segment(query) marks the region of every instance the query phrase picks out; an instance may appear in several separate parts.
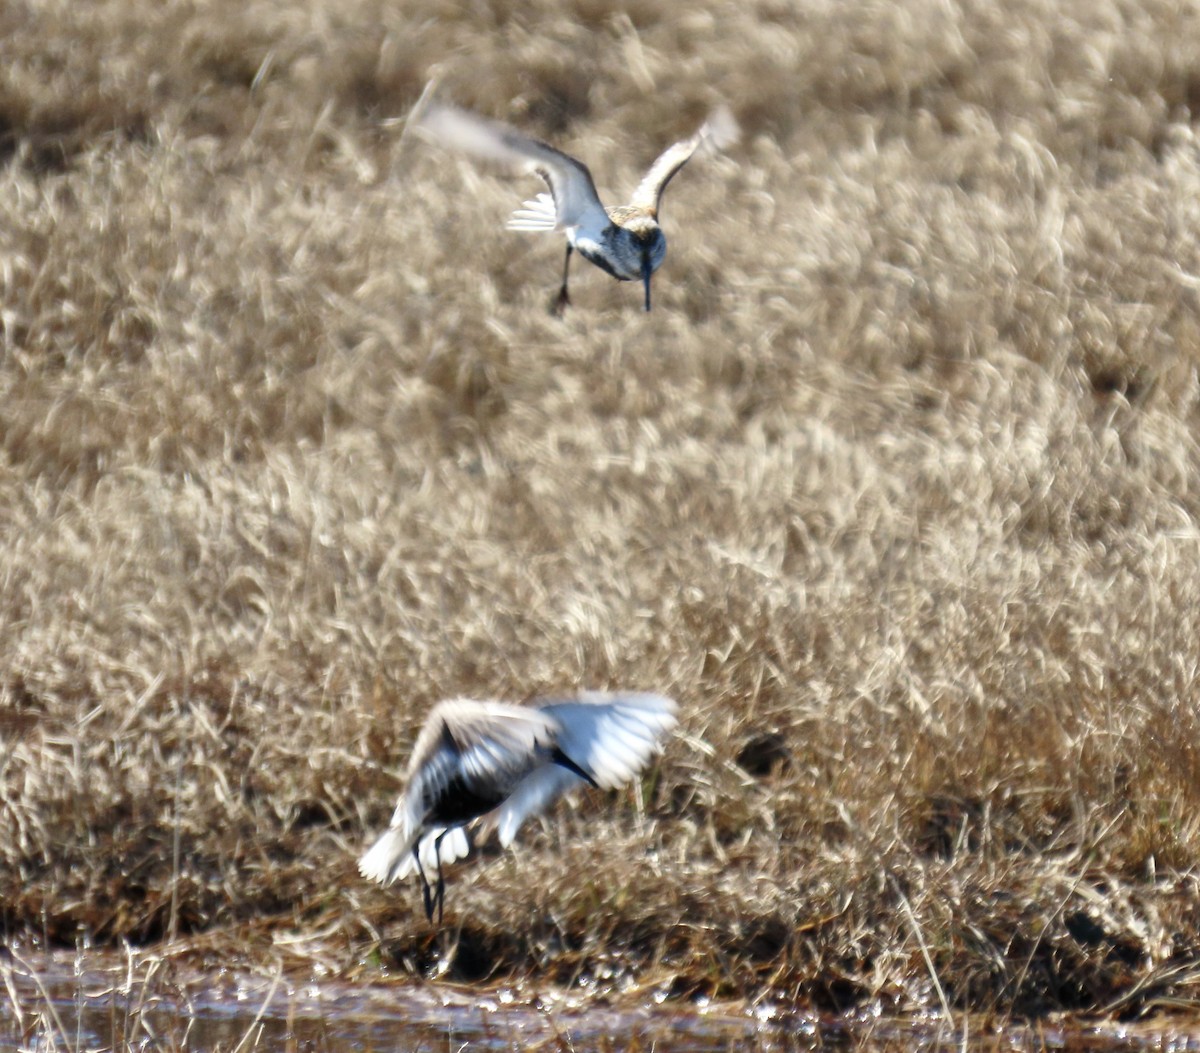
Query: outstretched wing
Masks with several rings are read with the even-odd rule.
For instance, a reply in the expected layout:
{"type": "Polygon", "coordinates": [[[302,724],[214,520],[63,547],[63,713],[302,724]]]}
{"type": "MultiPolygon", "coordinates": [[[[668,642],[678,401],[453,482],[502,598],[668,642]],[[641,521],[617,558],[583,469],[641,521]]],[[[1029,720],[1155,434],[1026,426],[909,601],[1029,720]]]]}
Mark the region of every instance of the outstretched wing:
{"type": "MultiPolygon", "coordinates": [[[[636,775],[660,746],[662,738],[676,723],[676,703],[665,696],[646,693],[605,694],[592,692],[576,699],[538,703],[538,711],[557,723],[556,743],[560,752],[592,776],[597,785],[607,788],[618,786],[636,775]]],[[[584,784],[584,779],[559,763],[547,762],[527,773],[500,807],[483,819],[478,833],[481,841],[495,829],[501,845],[507,848],[526,819],[549,809],[564,793],[584,784]]]]}
{"type": "Polygon", "coordinates": [[[458,699],[439,703],[431,711],[414,747],[409,769],[409,784],[404,797],[421,801],[437,799],[453,781],[459,780],[503,793],[543,760],[542,754],[551,747],[556,729],[552,721],[536,709],[489,701],[458,699]]]}
{"type": "Polygon", "coordinates": [[[677,142],[664,151],[651,167],[635,190],[630,203],[632,207],[646,210],[653,216],[657,217],[663,191],[670,180],[697,151],[712,152],[725,148],[737,140],[740,130],[736,120],[727,107],[722,106],[715,110],[697,132],[687,139],[677,142]]]}
{"type": "Polygon", "coordinates": [[[542,217],[546,209],[536,201],[526,203],[524,210],[518,210],[513,218],[514,229],[564,229],[581,225],[603,229],[608,223],[607,215],[600,201],[588,168],[581,162],[539,140],[527,136],[507,125],[486,119],[447,104],[429,100],[415,116],[417,129],[443,144],[483,159],[503,162],[540,175],[549,187],[554,207],[554,227],[520,225],[522,215],[532,210],[542,217]]]}
{"type": "Polygon", "coordinates": [[[556,739],[559,749],[572,761],[588,772],[600,787],[611,788],[621,785],[637,775],[660,746],[662,739],[676,724],[676,703],[665,696],[647,693],[590,693],[573,701],[551,702],[540,706],[541,712],[555,719],[559,725],[556,739]]]}

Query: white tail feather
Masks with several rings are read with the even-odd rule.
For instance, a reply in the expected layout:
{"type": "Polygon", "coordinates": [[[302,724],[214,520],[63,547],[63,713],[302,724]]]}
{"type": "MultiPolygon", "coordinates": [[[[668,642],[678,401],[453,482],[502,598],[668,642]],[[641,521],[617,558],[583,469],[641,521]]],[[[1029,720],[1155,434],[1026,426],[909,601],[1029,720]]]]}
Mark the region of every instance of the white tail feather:
{"type": "MultiPolygon", "coordinates": [[[[386,886],[405,877],[415,870],[412,840],[403,827],[397,826],[388,829],[359,860],[358,868],[362,876],[386,886]]],[[[422,833],[418,848],[422,869],[436,871],[439,857],[443,866],[469,855],[470,843],[463,827],[435,828],[422,833]],[[444,834],[439,850],[435,849],[437,838],[444,834]]]]}
{"type": "MultiPolygon", "coordinates": [[[[419,849],[422,867],[428,871],[436,871],[439,859],[444,866],[468,855],[470,850],[470,845],[464,826],[449,828],[434,828],[422,836],[419,849]],[[443,835],[440,847],[435,850],[437,838],[443,835]]],[[[409,870],[413,869],[411,850],[409,856],[409,870]]]]}
{"type": "Polygon", "coordinates": [[[408,873],[412,866],[411,847],[411,840],[406,830],[397,826],[386,830],[359,860],[358,869],[364,877],[386,886],[408,873]]]}

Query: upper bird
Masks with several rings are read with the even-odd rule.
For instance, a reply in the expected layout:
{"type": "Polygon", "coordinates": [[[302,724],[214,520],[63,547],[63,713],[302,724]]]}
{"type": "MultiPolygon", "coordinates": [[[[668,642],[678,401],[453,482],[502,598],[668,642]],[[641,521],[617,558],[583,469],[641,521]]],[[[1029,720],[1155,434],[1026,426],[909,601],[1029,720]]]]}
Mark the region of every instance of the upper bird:
{"type": "Polygon", "coordinates": [[[738,139],[739,127],[726,107],[717,108],[695,134],[668,147],[654,163],[635,190],[629,205],[610,208],[603,207],[586,164],[505,124],[492,121],[428,97],[429,89],[414,109],[409,123],[435,140],[478,157],[512,164],[543,177],[550,190],[527,202],[510,217],[507,229],[525,231],[565,231],[567,238],[562,284],[551,310],[557,315],[569,304],[568,277],[572,251],[577,248],[584,257],[618,280],[639,280],[645,287],[645,310],[651,309],[650,280],[666,254],[666,239],[658,223],[662,193],[672,177],[699,149],[708,152],[724,148],[738,139]]]}
{"type": "Polygon", "coordinates": [[[416,869],[421,879],[425,911],[431,923],[435,904],[441,924],[445,887],[441,865],[468,855],[470,848],[465,827],[483,816],[482,835],[497,828],[501,845],[507,848],[527,816],[547,809],[565,792],[585,782],[599,788],[615,788],[638,774],[676,723],[676,703],[668,697],[646,693],[589,693],[572,700],[546,700],[529,707],[490,701],[455,700],[438,703],[430,713],[414,745],[405,783],[389,826],[358,862],[363,876],[386,885],[416,869]],[[436,893],[432,891],[424,869],[437,867],[436,893]]]}

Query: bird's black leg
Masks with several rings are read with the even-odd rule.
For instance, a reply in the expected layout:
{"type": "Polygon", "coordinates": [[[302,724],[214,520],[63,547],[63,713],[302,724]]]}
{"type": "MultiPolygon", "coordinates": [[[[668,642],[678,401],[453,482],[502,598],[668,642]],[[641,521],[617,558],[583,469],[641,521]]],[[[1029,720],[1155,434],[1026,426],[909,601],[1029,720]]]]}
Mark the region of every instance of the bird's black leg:
{"type": "Polygon", "coordinates": [[[563,278],[561,286],[557,296],[552,303],[551,313],[556,316],[561,316],[570,302],[568,288],[569,265],[573,249],[572,243],[568,242],[564,261],[563,278]]]}
{"type": "Polygon", "coordinates": [[[418,874],[422,884],[422,890],[424,906],[428,921],[432,923],[433,907],[433,903],[430,884],[427,879],[422,868],[419,855],[419,838],[418,842],[414,844],[412,851],[418,874]]]}
{"type": "Polygon", "coordinates": [[[440,846],[448,830],[444,830],[435,840],[435,857],[437,861],[438,873],[436,896],[438,908],[439,929],[442,925],[444,901],[445,885],[443,874],[442,863],[440,856],[440,846]]]}

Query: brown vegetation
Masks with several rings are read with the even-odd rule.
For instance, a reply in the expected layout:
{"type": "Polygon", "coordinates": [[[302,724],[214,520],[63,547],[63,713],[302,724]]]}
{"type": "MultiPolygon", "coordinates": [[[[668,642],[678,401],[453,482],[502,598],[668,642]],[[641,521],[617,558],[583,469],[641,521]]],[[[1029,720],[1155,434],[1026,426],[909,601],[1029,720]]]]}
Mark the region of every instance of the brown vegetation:
{"type": "Polygon", "coordinates": [[[8,2],[0,12],[0,918],[9,939],[145,943],[332,966],[348,977],[447,967],[449,976],[776,999],[800,1006],[1143,1012],[1195,1002],[1200,992],[1200,311],[1200,13],[1172,0],[712,4],[352,2],[8,2]],[[448,948],[431,943],[414,890],[367,888],[353,859],[386,819],[412,736],[429,704],[454,694],[515,699],[585,687],[661,689],[680,698],[682,731],[639,791],[564,807],[509,853],[456,868],[448,894],[448,948]],[[636,290],[581,265],[565,321],[547,316],[562,244],[503,231],[504,216],[537,186],[402,139],[399,122],[436,62],[448,97],[576,149],[614,203],[663,145],[725,99],[745,124],[742,146],[681,173],[665,203],[668,252],[647,317],[636,290]]]}

